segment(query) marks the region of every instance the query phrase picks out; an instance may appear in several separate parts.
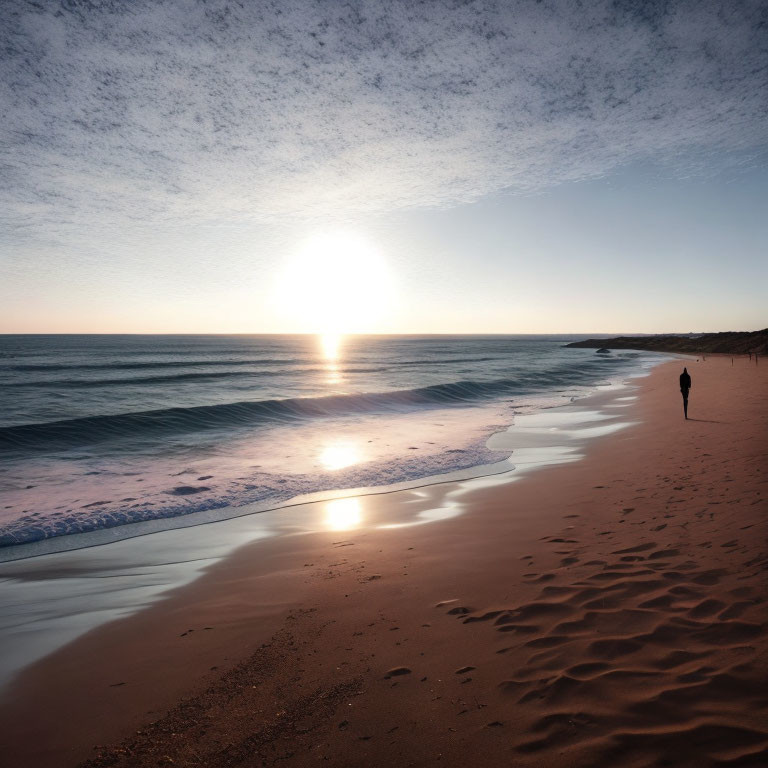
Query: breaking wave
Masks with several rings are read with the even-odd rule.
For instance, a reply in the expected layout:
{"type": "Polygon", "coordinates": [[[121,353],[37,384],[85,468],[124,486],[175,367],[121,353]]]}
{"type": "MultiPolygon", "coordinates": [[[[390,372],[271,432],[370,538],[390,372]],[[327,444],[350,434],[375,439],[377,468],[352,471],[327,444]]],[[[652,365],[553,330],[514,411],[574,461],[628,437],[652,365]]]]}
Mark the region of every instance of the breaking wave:
{"type": "Polygon", "coordinates": [[[0,452],[27,453],[82,447],[105,441],[145,438],[205,430],[257,426],[261,424],[287,423],[357,414],[399,412],[428,407],[467,406],[487,399],[586,384],[594,379],[601,366],[597,362],[564,370],[531,372],[514,377],[485,381],[465,380],[410,389],[371,393],[234,402],[220,404],[101,415],[4,427],[0,429],[0,452]]]}

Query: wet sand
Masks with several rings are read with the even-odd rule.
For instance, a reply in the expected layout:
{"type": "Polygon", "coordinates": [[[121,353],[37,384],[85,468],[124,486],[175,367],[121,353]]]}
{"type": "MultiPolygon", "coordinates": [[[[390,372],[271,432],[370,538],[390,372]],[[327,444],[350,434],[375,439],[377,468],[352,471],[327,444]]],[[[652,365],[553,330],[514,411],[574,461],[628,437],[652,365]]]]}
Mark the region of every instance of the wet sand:
{"type": "MultiPolygon", "coordinates": [[[[768,367],[740,358],[707,357],[706,362],[687,362],[693,381],[688,422],[676,387],[679,362],[661,365],[640,383],[639,398],[623,409],[640,423],[593,442],[584,460],[531,473],[513,483],[482,488],[463,498],[469,512],[431,525],[314,533],[244,546],[206,571],[201,578],[134,616],[100,627],[32,666],[17,679],[2,701],[2,751],[10,766],[116,765],[409,765],[630,766],[763,766],[768,764],[768,575],[766,453],[768,446],[768,367]]],[[[412,497],[393,494],[362,499],[365,518],[412,497]]]]}

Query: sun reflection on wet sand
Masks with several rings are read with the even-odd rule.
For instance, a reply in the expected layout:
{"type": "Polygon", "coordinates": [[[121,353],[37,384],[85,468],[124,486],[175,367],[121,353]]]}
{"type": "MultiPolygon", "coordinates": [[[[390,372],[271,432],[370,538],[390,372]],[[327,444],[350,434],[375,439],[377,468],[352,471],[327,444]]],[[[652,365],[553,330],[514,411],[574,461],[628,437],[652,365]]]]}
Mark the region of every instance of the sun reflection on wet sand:
{"type": "Polygon", "coordinates": [[[343,498],[328,502],[325,506],[325,525],[332,530],[349,530],[358,527],[362,522],[362,515],[360,501],[356,498],[343,498]]]}
{"type": "Polygon", "coordinates": [[[431,509],[423,510],[417,514],[416,518],[406,522],[383,524],[377,527],[381,529],[393,529],[416,526],[436,521],[449,519],[458,516],[462,511],[462,505],[455,502],[448,502],[442,507],[431,509]]]}

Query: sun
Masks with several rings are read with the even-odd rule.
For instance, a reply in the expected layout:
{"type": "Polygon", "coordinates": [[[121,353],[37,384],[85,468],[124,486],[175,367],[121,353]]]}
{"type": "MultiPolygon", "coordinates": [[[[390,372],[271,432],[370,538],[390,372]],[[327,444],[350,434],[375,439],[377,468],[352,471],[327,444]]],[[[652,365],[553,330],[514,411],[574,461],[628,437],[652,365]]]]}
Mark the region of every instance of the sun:
{"type": "Polygon", "coordinates": [[[278,310],[288,318],[292,326],[306,332],[324,334],[330,337],[335,334],[375,332],[381,331],[393,306],[394,290],[391,272],[381,252],[367,239],[359,234],[342,231],[315,233],[305,241],[283,267],[276,282],[274,297],[278,310]]]}

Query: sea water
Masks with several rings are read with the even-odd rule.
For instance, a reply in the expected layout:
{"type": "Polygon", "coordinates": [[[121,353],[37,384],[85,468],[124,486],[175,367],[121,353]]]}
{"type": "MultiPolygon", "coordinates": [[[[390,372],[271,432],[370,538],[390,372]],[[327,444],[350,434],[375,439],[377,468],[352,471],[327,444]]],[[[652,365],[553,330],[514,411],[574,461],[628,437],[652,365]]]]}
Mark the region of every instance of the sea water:
{"type": "Polygon", "coordinates": [[[577,336],[309,336],[0,335],[0,546],[8,547],[60,536],[119,527],[144,521],[179,520],[203,511],[228,517],[233,507],[257,503],[263,508],[279,507],[304,494],[402,483],[488,465],[508,457],[488,439],[513,422],[515,415],[566,404],[603,385],[621,380],[658,360],[658,354],[623,351],[606,354],[563,346],[577,336]]]}

